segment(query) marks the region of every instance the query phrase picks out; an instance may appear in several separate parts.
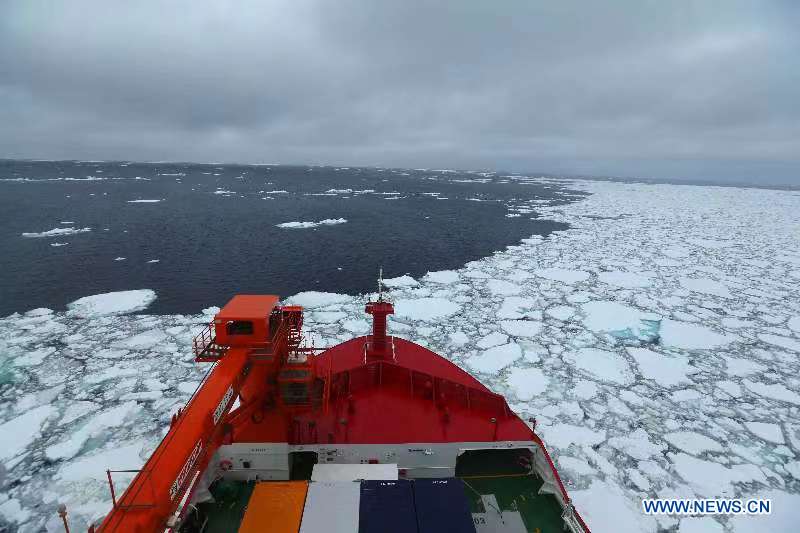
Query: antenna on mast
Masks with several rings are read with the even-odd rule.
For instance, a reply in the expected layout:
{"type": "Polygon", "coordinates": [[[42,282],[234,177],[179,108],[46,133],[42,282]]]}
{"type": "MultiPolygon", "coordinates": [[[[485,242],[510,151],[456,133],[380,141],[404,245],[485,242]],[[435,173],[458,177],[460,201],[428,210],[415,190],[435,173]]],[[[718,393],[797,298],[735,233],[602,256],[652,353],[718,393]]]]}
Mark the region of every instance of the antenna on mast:
{"type": "Polygon", "coordinates": [[[378,301],[383,301],[382,292],[382,288],[383,284],[382,279],[382,267],[379,267],[378,289],[378,301]]]}

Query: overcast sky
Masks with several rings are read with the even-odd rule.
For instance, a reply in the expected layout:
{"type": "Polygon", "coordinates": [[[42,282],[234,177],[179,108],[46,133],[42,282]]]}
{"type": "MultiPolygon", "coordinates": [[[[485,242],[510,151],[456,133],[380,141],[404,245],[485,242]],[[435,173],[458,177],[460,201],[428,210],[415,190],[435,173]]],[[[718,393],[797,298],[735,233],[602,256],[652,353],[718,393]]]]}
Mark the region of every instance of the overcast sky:
{"type": "Polygon", "coordinates": [[[800,1],[570,1],[264,0],[72,0],[66,1],[0,0],[0,157],[297,163],[452,168],[479,168],[584,174],[800,183],[800,1]]]}

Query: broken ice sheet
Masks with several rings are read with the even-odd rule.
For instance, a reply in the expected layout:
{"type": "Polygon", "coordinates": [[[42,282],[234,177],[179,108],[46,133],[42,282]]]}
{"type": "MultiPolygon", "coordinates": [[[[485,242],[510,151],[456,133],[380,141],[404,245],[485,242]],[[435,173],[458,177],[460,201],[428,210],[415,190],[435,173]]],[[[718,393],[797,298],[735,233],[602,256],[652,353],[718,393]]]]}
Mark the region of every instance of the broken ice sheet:
{"type": "MultiPolygon", "coordinates": [[[[789,251],[800,249],[800,196],[776,190],[581,181],[570,184],[591,194],[579,202],[551,207],[530,202],[541,217],[569,223],[571,229],[524,241],[458,270],[433,272],[414,280],[401,276],[386,293],[397,305],[389,332],[420,342],[472,372],[489,387],[506,394],[515,408],[541,421],[538,430],[568,480],[572,498],[593,532],[720,531],[796,531],[800,492],[800,422],[800,255],[789,251]],[[769,517],[657,520],[641,515],[641,497],[772,496],[775,510],[769,517]]],[[[105,468],[139,466],[169,425],[171,410],[187,400],[205,370],[191,360],[189,340],[216,310],[193,316],[149,316],[124,313],[146,306],[145,292],[137,298],[94,297],[64,313],[38,309],[0,319],[0,423],[11,444],[0,449],[0,458],[14,486],[6,485],[0,503],[4,521],[35,532],[53,520],[55,501],[66,502],[75,525],[107,512],[111,502],[102,479],[105,468]],[[117,410],[125,413],[112,425],[102,415],[117,410]]],[[[348,339],[364,329],[364,297],[306,291],[285,300],[307,307],[305,328],[326,344],[348,339]]]]}

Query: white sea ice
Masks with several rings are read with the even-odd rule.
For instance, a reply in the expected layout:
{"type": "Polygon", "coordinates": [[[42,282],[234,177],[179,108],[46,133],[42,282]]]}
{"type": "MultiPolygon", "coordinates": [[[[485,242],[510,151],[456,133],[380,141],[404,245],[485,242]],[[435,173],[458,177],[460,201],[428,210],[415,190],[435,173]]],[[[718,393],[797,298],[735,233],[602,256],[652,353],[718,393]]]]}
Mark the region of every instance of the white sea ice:
{"type": "Polygon", "coordinates": [[[589,273],[584,271],[561,268],[557,268],[552,268],[538,269],[534,271],[537,276],[551,280],[561,282],[567,284],[573,284],[588,280],[589,278],[589,273]]]}
{"type": "Polygon", "coordinates": [[[679,431],[665,434],[664,437],[668,442],[677,448],[693,455],[698,455],[705,451],[719,452],[723,451],[723,447],[715,440],[700,433],[689,431],[679,431]]]}
{"type": "Polygon", "coordinates": [[[573,424],[558,423],[553,425],[540,427],[540,430],[547,445],[562,449],[565,449],[574,444],[585,446],[590,446],[598,444],[606,440],[606,432],[603,430],[593,430],[584,426],[580,426],[573,424]]]}
{"type": "Polygon", "coordinates": [[[487,349],[480,354],[473,356],[467,360],[467,363],[474,371],[482,373],[494,373],[506,367],[518,359],[522,356],[522,351],[518,344],[512,342],[487,349]]]}
{"type": "Polygon", "coordinates": [[[745,422],[744,424],[748,430],[758,437],[766,441],[777,444],[784,444],[784,440],[783,433],[780,426],[776,424],[765,422],[745,422]]]}
{"type": "Polygon", "coordinates": [[[517,398],[524,401],[530,400],[544,392],[547,388],[549,379],[540,368],[513,368],[510,372],[507,381],[508,385],[514,392],[517,398]]]}
{"type": "Polygon", "coordinates": [[[650,277],[631,272],[621,271],[607,271],[598,274],[598,280],[604,283],[625,288],[634,288],[647,287],[652,284],[652,280],[650,277]]]}
{"type": "Polygon", "coordinates": [[[457,272],[453,271],[437,271],[435,272],[429,272],[425,275],[423,279],[434,283],[446,284],[450,284],[458,282],[460,278],[457,272]]]}
{"type": "Polygon", "coordinates": [[[691,372],[693,368],[685,358],[678,356],[673,356],[660,353],[644,348],[628,347],[627,351],[635,360],[639,369],[644,377],[652,380],[665,387],[670,387],[684,383],[689,383],[690,381],[687,375],[691,372]]]}
{"type": "Polygon", "coordinates": [[[29,444],[40,434],[43,424],[58,411],[52,406],[48,405],[43,405],[30,410],[0,425],[0,433],[3,437],[3,444],[0,448],[0,460],[10,459],[24,452],[29,444]]]}
{"type": "Polygon", "coordinates": [[[691,350],[701,349],[706,350],[724,346],[736,340],[733,335],[726,335],[718,333],[707,327],[669,319],[662,320],[660,330],[661,344],[667,347],[691,350]]]}
{"type": "Polygon", "coordinates": [[[800,340],[772,334],[765,334],[767,333],[758,335],[761,340],[770,344],[789,350],[800,353],[800,340]]]}
{"type": "Polygon", "coordinates": [[[398,318],[402,317],[407,319],[416,320],[433,320],[451,316],[459,311],[460,305],[454,302],[444,298],[429,298],[407,299],[397,299],[394,304],[395,314],[398,318]]]}
{"type": "Polygon", "coordinates": [[[708,278],[697,278],[681,277],[680,282],[681,286],[691,291],[713,295],[725,298],[732,298],[732,295],[728,287],[724,284],[718,281],[708,278]]]}
{"type": "Polygon", "coordinates": [[[641,508],[641,503],[631,499],[616,483],[597,480],[593,480],[588,488],[573,491],[571,495],[576,507],[590,527],[592,533],[640,533],[644,531],[655,531],[656,525],[654,518],[643,514],[641,508]]]}
{"type": "Polygon", "coordinates": [[[71,313],[78,317],[89,318],[103,316],[124,314],[144,310],[156,299],[155,291],[148,289],[141,289],[100,294],[81,298],[67,305],[71,313]]]}
{"type": "Polygon", "coordinates": [[[526,320],[504,320],[500,322],[500,324],[502,330],[509,335],[517,337],[536,337],[541,331],[542,327],[542,323],[538,321],[526,320]]]}
{"type": "Polygon", "coordinates": [[[475,346],[481,349],[485,349],[502,344],[506,344],[508,341],[508,336],[502,334],[498,332],[493,332],[478,340],[475,346]]]}
{"type": "Polygon", "coordinates": [[[689,486],[701,496],[706,497],[731,497],[735,494],[734,483],[757,482],[766,483],[766,478],[762,471],[756,466],[747,464],[737,464],[726,466],[719,463],[699,459],[684,453],[669,454],[676,473],[688,482],[689,486]]]}
{"type": "Polygon", "coordinates": [[[742,382],[747,389],[760,396],[790,403],[800,406],[800,394],[790,390],[783,385],[779,384],[766,384],[745,379],[742,382]]]}
{"type": "Polygon", "coordinates": [[[65,228],[54,228],[54,229],[42,232],[30,232],[22,233],[22,237],[33,238],[46,238],[84,233],[92,231],[91,227],[77,228],[67,227],[65,228]]]}
{"type": "Polygon", "coordinates": [[[614,352],[593,348],[583,348],[576,351],[568,352],[564,354],[563,358],[576,368],[583,371],[593,378],[622,385],[630,384],[634,379],[628,363],[625,358],[614,352]]]}
{"type": "Polygon", "coordinates": [[[412,287],[418,286],[419,284],[414,278],[408,275],[404,275],[399,277],[393,278],[384,279],[382,283],[387,287],[391,288],[412,287]]]}
{"type": "Polygon", "coordinates": [[[711,516],[693,517],[689,516],[681,519],[680,526],[677,533],[724,533],[724,529],[722,525],[711,516]]]}
{"type": "Polygon", "coordinates": [[[331,306],[337,304],[341,304],[349,301],[350,297],[343,295],[334,293],[310,291],[306,291],[297,294],[286,299],[286,303],[294,305],[299,305],[308,308],[314,308],[331,306]]]}
{"type": "Polygon", "coordinates": [[[337,225],[346,223],[348,221],[343,218],[338,218],[334,219],[325,219],[318,221],[296,221],[277,224],[276,227],[287,229],[301,229],[314,228],[327,225],[337,225]]]}
{"type": "Polygon", "coordinates": [[[581,310],[585,317],[584,322],[585,327],[593,332],[610,334],[621,339],[640,339],[646,341],[652,340],[659,333],[659,322],[661,318],[658,314],[645,312],[617,302],[601,300],[588,302],[581,305],[581,310]]]}

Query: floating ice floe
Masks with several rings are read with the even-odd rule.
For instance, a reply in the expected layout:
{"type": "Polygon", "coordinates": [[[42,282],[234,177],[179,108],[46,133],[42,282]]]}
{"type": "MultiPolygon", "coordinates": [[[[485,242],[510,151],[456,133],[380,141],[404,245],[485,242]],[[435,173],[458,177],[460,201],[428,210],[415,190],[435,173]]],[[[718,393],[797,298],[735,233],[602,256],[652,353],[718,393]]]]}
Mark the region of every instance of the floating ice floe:
{"type": "Polygon", "coordinates": [[[133,200],[128,200],[127,203],[158,203],[163,201],[163,199],[137,199],[133,200]]]}
{"type": "Polygon", "coordinates": [[[108,293],[84,297],[73,302],[68,305],[70,314],[85,318],[123,314],[144,310],[156,299],[155,291],[148,289],[141,289],[108,293]]]}
{"type": "Polygon", "coordinates": [[[46,231],[37,233],[33,232],[27,232],[20,234],[24,237],[29,238],[46,238],[70,235],[82,233],[86,233],[92,231],[90,227],[80,228],[74,228],[68,227],[66,228],[56,228],[46,231]]]}
{"type": "Polygon", "coordinates": [[[343,218],[339,218],[335,219],[325,219],[318,221],[296,221],[277,224],[276,226],[280,228],[291,229],[300,229],[315,228],[320,226],[344,224],[348,221],[343,218]]]}
{"type": "Polygon", "coordinates": [[[408,275],[404,275],[399,277],[393,278],[387,278],[382,281],[383,285],[390,288],[411,287],[415,287],[419,285],[419,284],[415,279],[408,275]]]}

